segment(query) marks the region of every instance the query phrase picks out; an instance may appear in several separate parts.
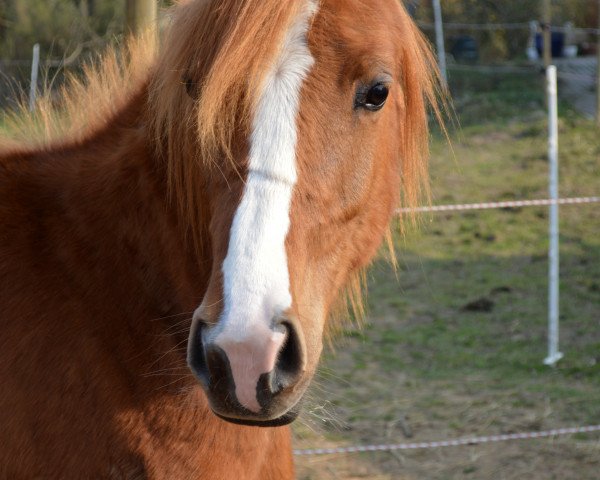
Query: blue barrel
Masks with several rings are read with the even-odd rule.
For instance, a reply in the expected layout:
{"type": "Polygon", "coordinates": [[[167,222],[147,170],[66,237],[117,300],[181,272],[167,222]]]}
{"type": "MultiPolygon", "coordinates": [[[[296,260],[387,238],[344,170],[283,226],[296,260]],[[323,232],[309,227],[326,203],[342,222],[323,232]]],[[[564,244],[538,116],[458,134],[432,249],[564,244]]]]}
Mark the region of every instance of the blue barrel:
{"type": "MultiPolygon", "coordinates": [[[[563,57],[563,51],[565,44],[565,34],[562,32],[551,32],[551,44],[552,56],[558,58],[563,57]]],[[[543,34],[539,33],[536,36],[536,48],[541,58],[543,55],[543,46],[544,42],[543,38],[543,34]]]]}

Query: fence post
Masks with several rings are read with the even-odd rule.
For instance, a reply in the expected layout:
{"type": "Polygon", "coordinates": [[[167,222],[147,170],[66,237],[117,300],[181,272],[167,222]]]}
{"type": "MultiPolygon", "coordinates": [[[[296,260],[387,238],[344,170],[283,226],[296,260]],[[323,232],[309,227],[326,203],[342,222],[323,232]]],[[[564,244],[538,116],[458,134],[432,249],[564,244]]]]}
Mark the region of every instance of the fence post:
{"type": "Polygon", "coordinates": [[[37,87],[39,70],[40,54],[40,44],[35,44],[33,48],[33,56],[31,74],[30,94],[29,101],[29,107],[30,111],[34,111],[36,102],[37,92],[37,87]]]}
{"type": "Polygon", "coordinates": [[[559,351],[559,208],[558,201],[559,197],[558,146],[558,113],[557,90],[557,68],[552,64],[546,69],[547,83],[547,90],[549,117],[549,140],[548,144],[549,166],[549,189],[550,197],[553,203],[550,207],[550,225],[549,232],[550,236],[549,249],[549,291],[548,340],[548,357],[544,360],[545,365],[553,366],[564,356],[559,351]]]}
{"type": "Polygon", "coordinates": [[[551,31],[552,15],[552,11],[551,0],[544,0],[543,9],[543,53],[544,67],[547,68],[552,64],[552,38],[551,31]]]}
{"type": "Polygon", "coordinates": [[[440,0],[433,0],[434,17],[435,21],[436,41],[437,48],[439,69],[445,86],[447,86],[447,68],[445,48],[443,25],[442,11],[441,7],[440,0]]]}
{"type": "Polygon", "coordinates": [[[140,35],[150,28],[153,34],[157,29],[157,24],[158,0],[126,0],[126,13],[125,17],[127,33],[136,35],[140,35]]]}

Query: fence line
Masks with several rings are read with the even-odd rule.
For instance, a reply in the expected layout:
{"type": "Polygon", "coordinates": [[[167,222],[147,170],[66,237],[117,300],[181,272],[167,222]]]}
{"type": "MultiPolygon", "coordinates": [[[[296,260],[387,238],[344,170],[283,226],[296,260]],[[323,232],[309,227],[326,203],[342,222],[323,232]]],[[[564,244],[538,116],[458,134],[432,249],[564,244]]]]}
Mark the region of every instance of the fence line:
{"type": "MultiPolygon", "coordinates": [[[[60,68],[69,67],[75,65],[77,65],[81,62],[77,59],[70,60],[72,59],[68,58],[64,60],[40,60],[40,66],[44,68],[60,68]]],[[[28,67],[32,65],[32,60],[23,60],[18,59],[14,60],[6,60],[0,61],[0,70],[9,68],[14,67],[28,67]]]]}
{"type": "MultiPolygon", "coordinates": [[[[542,72],[542,66],[539,64],[533,64],[529,66],[492,65],[470,65],[453,63],[449,63],[447,67],[449,70],[460,71],[469,71],[494,74],[499,73],[532,74],[536,74],[542,72]]],[[[571,78],[571,79],[584,81],[595,80],[596,76],[594,73],[581,73],[570,71],[558,71],[557,74],[559,78],[571,78]]]]}
{"type": "Polygon", "coordinates": [[[576,205],[600,203],[600,196],[595,196],[591,197],[583,197],[552,199],[520,200],[512,201],[490,202],[480,203],[460,204],[442,205],[426,207],[406,208],[397,209],[397,214],[414,213],[429,213],[452,212],[459,212],[479,210],[512,208],[531,207],[549,206],[556,205],[576,205]]]}
{"type": "MultiPolygon", "coordinates": [[[[444,28],[450,30],[476,30],[483,31],[506,30],[520,30],[531,29],[531,22],[507,23],[444,23],[444,28]]],[[[572,33],[584,33],[596,35],[600,35],[600,29],[594,28],[571,27],[561,26],[551,26],[550,29],[555,32],[572,33]]],[[[435,28],[434,24],[426,22],[417,22],[418,26],[424,29],[431,30],[435,28]]]]}
{"type": "Polygon", "coordinates": [[[593,80],[596,78],[594,74],[588,73],[584,73],[564,72],[558,72],[558,77],[561,78],[571,78],[577,80],[593,80]]]}
{"type": "MultiPolygon", "coordinates": [[[[474,30],[505,30],[529,29],[530,27],[529,21],[526,23],[499,23],[493,24],[489,23],[487,24],[465,23],[444,23],[444,29],[455,30],[467,29],[474,30]]],[[[418,26],[425,29],[434,29],[434,24],[426,22],[417,22],[418,26]]]]}
{"type": "Polygon", "coordinates": [[[500,65],[470,65],[450,63],[447,68],[451,70],[468,71],[474,71],[484,73],[512,73],[535,74],[540,72],[540,65],[533,65],[529,67],[510,66],[500,65]]]}
{"type": "Polygon", "coordinates": [[[414,443],[371,445],[318,449],[294,450],[295,456],[313,456],[375,452],[386,452],[406,450],[417,450],[464,446],[468,446],[522,440],[546,438],[569,435],[600,432],[600,425],[588,426],[556,429],[546,431],[532,432],[528,432],[456,439],[452,440],[414,443]]]}

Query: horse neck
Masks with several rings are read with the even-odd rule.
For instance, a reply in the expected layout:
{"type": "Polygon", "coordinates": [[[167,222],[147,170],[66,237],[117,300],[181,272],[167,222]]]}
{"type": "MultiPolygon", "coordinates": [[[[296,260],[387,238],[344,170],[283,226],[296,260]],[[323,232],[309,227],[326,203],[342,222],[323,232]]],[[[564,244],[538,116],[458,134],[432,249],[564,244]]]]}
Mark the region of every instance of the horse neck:
{"type": "MultiPolygon", "coordinates": [[[[153,330],[161,336],[171,325],[168,317],[180,321],[198,304],[203,294],[209,271],[203,270],[203,266],[210,266],[210,259],[199,258],[169,197],[166,184],[166,169],[147,129],[146,90],[145,85],[104,127],[93,132],[83,141],[40,152],[41,178],[51,178],[50,185],[46,187],[59,193],[60,198],[49,213],[59,232],[69,232],[68,241],[61,244],[62,263],[83,292],[95,292],[89,299],[89,306],[97,309],[104,322],[105,331],[113,334],[128,328],[134,332],[147,332],[153,330]],[[151,322],[165,316],[165,321],[151,322]]],[[[180,335],[157,348],[164,348],[183,339],[186,334],[180,327],[180,335]]]]}
{"type": "MultiPolygon", "coordinates": [[[[0,237],[0,278],[12,278],[0,288],[0,303],[4,308],[2,322],[5,345],[23,345],[24,350],[16,358],[8,347],[0,352],[0,362],[17,371],[38,371],[43,383],[24,381],[23,386],[50,398],[64,397],[64,404],[52,402],[40,412],[36,402],[18,402],[17,418],[40,418],[41,426],[57,423],[53,420],[72,408],[91,425],[110,425],[106,431],[112,436],[102,439],[103,430],[98,428],[91,440],[105,449],[108,444],[118,459],[122,449],[138,452],[161,478],[191,478],[190,472],[206,472],[206,478],[292,478],[292,461],[288,429],[266,429],[259,431],[223,423],[212,414],[199,385],[186,366],[185,346],[192,313],[203,297],[212,262],[211,257],[196,254],[196,248],[168,194],[164,164],[147,129],[146,93],[141,92],[105,125],[80,140],[38,149],[24,149],[0,155],[0,223],[7,234],[0,237]],[[219,455],[235,451],[233,461],[219,461],[219,455]]],[[[65,423],[56,431],[71,433],[71,425],[65,423]]],[[[73,431],[79,434],[78,426],[73,420],[73,431]]]]}

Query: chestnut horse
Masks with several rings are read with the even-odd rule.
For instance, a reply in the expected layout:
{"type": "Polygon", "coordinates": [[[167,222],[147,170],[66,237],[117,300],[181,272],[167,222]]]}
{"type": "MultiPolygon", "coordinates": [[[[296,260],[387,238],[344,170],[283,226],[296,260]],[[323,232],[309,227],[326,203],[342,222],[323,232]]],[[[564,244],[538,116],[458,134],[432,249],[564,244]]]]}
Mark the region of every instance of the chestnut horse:
{"type": "Polygon", "coordinates": [[[294,478],[289,424],[297,417],[303,396],[318,365],[327,320],[337,299],[377,251],[397,206],[415,203],[425,183],[427,147],[427,105],[435,101],[435,70],[428,47],[398,0],[187,0],[174,7],[170,27],[156,56],[134,47],[127,63],[111,53],[83,85],[74,84],[57,112],[40,105],[37,119],[21,121],[25,138],[2,139],[0,158],[0,478],[111,478],[277,480],[294,478]]]}

